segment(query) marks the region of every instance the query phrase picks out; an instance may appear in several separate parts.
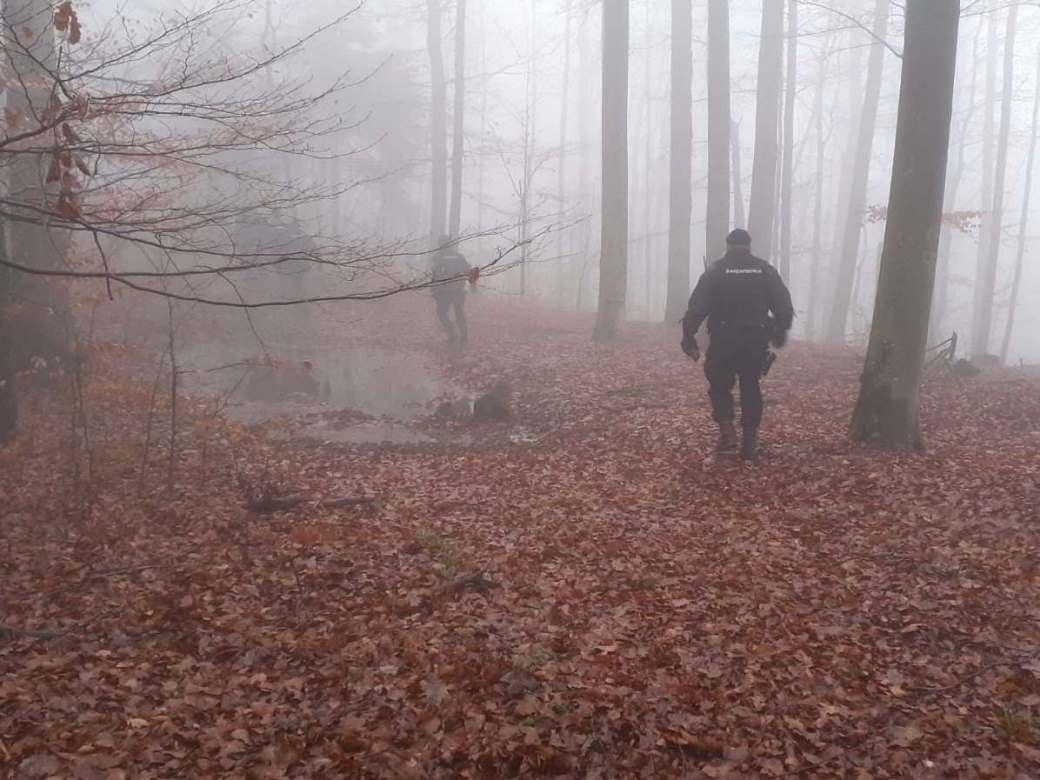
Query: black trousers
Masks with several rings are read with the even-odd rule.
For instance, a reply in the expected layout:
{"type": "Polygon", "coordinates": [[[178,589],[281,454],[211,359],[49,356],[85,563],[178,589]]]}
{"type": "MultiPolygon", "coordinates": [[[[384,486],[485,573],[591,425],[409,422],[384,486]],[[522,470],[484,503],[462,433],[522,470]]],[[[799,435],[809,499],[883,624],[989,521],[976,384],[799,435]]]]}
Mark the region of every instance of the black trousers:
{"type": "Polygon", "coordinates": [[[465,292],[460,293],[444,294],[435,297],[438,317],[442,327],[449,340],[453,342],[458,341],[462,344],[468,343],[468,325],[465,312],[465,292]],[[454,323],[451,317],[452,310],[454,310],[454,323]]]}
{"type": "Polygon", "coordinates": [[[739,379],[742,421],[745,430],[758,430],[763,414],[763,404],[761,381],[768,350],[768,343],[764,329],[754,328],[737,331],[713,333],[705,362],[705,371],[710,387],[709,392],[715,421],[721,423],[735,421],[735,410],[732,392],[739,379]]]}

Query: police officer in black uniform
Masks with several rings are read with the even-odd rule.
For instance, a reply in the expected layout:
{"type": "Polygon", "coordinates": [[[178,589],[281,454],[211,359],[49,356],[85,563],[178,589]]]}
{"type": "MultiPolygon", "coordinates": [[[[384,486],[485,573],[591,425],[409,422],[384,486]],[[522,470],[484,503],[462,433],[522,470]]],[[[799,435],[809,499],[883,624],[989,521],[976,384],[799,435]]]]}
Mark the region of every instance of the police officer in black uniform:
{"type": "Polygon", "coordinates": [[[701,359],[696,335],[702,323],[707,319],[710,342],[705,366],[714,418],[720,429],[718,452],[725,454],[740,452],[745,459],[752,460],[757,456],[759,427],[762,419],[763,405],[760,381],[768,365],[770,344],[778,348],[784,345],[793,322],[794,312],[790,294],[775,267],[751,254],[751,237],[746,231],[737,229],[727,237],[727,253],[703,274],[692,295],[683,322],[682,350],[695,361],[701,359]],[[738,440],[732,391],[739,378],[743,434],[742,445],[738,440]]]}
{"type": "Polygon", "coordinates": [[[440,248],[434,256],[432,263],[432,292],[436,305],[438,318],[451,346],[464,347],[468,345],[468,325],[465,311],[466,289],[466,278],[471,269],[470,265],[454,245],[450,236],[441,236],[440,248]],[[454,323],[450,317],[454,312],[454,323]]]}

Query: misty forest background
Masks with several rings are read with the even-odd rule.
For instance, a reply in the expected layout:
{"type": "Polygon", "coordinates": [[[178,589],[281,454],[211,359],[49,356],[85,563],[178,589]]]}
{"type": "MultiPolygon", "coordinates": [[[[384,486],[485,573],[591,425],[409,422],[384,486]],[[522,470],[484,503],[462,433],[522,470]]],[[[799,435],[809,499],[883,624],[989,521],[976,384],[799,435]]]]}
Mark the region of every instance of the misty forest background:
{"type": "Polygon", "coordinates": [[[1040,198],[1033,192],[1040,112],[1040,8],[1011,0],[179,0],[0,0],[0,682],[0,775],[22,778],[279,777],[1034,777],[1040,769],[1040,550],[1035,539],[1040,478],[1040,198]],[[693,284],[739,226],[790,284],[797,312],[792,340],[767,379],[762,459],[752,466],[715,458],[704,376],[679,350],[679,325],[693,284]],[[446,247],[467,256],[471,345],[448,347],[435,315],[431,258],[446,247]]]}

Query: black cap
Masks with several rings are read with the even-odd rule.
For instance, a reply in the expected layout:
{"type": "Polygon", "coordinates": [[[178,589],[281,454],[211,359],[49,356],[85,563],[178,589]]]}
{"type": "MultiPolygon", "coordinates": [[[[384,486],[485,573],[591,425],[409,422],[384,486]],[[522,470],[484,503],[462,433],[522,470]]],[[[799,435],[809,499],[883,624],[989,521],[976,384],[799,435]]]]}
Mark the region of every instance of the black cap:
{"type": "Polygon", "coordinates": [[[736,229],[727,236],[726,243],[730,246],[741,246],[750,247],[752,242],[750,234],[746,230],[740,229],[736,229]]]}

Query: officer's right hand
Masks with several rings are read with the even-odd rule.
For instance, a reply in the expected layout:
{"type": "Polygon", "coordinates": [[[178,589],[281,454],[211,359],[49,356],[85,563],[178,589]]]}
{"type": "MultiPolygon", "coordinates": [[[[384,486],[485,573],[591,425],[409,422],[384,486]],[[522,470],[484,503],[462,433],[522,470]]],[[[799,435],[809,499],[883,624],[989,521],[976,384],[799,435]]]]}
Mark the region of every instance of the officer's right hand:
{"type": "Polygon", "coordinates": [[[695,338],[684,340],[681,345],[683,352],[695,362],[699,362],[701,355],[698,343],[695,338]]]}

